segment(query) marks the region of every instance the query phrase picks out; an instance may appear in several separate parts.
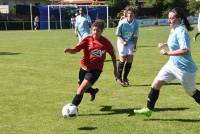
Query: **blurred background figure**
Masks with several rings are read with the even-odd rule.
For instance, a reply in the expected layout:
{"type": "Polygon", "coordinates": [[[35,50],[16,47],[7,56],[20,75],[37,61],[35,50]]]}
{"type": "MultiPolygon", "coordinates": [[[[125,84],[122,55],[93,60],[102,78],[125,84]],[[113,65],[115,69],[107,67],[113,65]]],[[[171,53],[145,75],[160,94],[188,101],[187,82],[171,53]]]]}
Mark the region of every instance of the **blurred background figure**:
{"type": "Polygon", "coordinates": [[[77,35],[79,39],[79,42],[89,34],[90,34],[90,31],[91,19],[89,15],[85,14],[85,9],[82,7],[80,7],[79,10],[79,14],[76,18],[75,27],[75,35],[77,35]]]}
{"type": "Polygon", "coordinates": [[[39,28],[39,16],[35,16],[34,21],[34,30],[38,30],[39,28]]]}
{"type": "Polygon", "coordinates": [[[195,42],[197,38],[200,34],[200,12],[198,18],[197,30],[198,30],[194,38],[194,40],[195,42]]]}
{"type": "Polygon", "coordinates": [[[76,18],[76,14],[72,16],[71,19],[71,28],[74,29],[75,27],[76,18]]]}

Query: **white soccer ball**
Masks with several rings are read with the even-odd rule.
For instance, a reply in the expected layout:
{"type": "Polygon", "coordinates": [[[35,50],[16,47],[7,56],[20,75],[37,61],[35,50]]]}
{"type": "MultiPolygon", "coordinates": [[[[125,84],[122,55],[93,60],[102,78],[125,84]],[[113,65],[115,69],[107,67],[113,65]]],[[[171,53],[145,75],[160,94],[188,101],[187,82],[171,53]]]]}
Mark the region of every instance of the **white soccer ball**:
{"type": "Polygon", "coordinates": [[[62,116],[65,118],[69,118],[78,116],[78,107],[77,107],[73,104],[70,103],[66,105],[62,108],[62,116]]]}

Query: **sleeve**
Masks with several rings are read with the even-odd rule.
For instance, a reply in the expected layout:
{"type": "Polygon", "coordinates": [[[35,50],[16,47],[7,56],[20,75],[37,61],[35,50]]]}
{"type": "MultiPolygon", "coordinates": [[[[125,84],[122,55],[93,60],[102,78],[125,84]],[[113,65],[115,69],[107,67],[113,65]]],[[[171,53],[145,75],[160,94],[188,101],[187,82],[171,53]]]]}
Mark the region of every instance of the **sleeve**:
{"type": "Polygon", "coordinates": [[[122,23],[123,25],[122,21],[119,21],[116,31],[116,35],[118,36],[122,36],[122,23]]]}
{"type": "Polygon", "coordinates": [[[139,23],[140,22],[136,21],[136,25],[135,32],[133,36],[136,37],[140,36],[139,35],[139,23]]]}
{"type": "Polygon", "coordinates": [[[88,24],[89,23],[91,23],[91,19],[89,15],[87,15],[88,24]]]}
{"type": "Polygon", "coordinates": [[[88,42],[87,38],[83,38],[85,39],[81,40],[81,42],[76,45],[74,49],[75,49],[76,52],[78,52],[85,48],[86,48],[86,47],[88,43],[88,42]]]}
{"type": "Polygon", "coordinates": [[[191,49],[189,47],[190,41],[188,33],[186,30],[180,30],[177,34],[177,39],[180,46],[180,49],[191,49]]]}
{"type": "Polygon", "coordinates": [[[77,30],[78,26],[78,15],[75,19],[75,27],[77,30]]]}

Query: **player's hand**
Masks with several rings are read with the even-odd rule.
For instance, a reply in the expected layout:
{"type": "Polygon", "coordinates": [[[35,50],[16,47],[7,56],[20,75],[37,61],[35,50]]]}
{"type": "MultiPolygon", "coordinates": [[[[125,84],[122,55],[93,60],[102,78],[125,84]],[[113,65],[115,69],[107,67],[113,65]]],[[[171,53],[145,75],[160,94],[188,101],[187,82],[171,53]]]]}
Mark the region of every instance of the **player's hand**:
{"type": "Polygon", "coordinates": [[[123,45],[126,46],[128,44],[127,41],[123,41],[123,45]]]}
{"type": "Polygon", "coordinates": [[[158,44],[159,49],[163,49],[168,45],[165,43],[158,43],[158,44]]]}
{"type": "Polygon", "coordinates": [[[64,51],[64,53],[66,53],[70,51],[69,48],[65,48],[64,51]]]}
{"type": "Polygon", "coordinates": [[[166,49],[161,49],[160,52],[162,55],[168,55],[168,51],[164,50],[166,49]]]}

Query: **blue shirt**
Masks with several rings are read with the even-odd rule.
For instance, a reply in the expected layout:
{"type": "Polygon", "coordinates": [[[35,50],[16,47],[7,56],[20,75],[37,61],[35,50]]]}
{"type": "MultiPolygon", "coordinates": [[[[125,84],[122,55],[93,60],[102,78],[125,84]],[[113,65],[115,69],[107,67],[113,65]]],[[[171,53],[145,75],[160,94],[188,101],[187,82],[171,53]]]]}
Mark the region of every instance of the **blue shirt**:
{"type": "Polygon", "coordinates": [[[133,43],[133,39],[134,37],[138,37],[139,33],[139,23],[138,21],[134,19],[130,24],[127,20],[128,19],[124,19],[120,21],[119,22],[116,32],[116,35],[121,37],[126,41],[129,43],[127,44],[132,43],[133,43]]]}
{"type": "MultiPolygon", "coordinates": [[[[189,34],[185,27],[182,25],[178,25],[175,29],[171,29],[167,43],[169,48],[169,51],[174,51],[180,49],[185,49],[190,50],[190,39],[189,34]]],[[[170,62],[180,69],[180,70],[185,71],[191,73],[192,73],[196,72],[197,68],[192,58],[191,53],[188,53],[188,54],[176,56],[170,56],[169,61],[170,62]]]]}
{"type": "Polygon", "coordinates": [[[82,15],[84,16],[78,15],[76,18],[75,28],[78,30],[78,35],[82,38],[83,38],[87,35],[90,34],[90,28],[91,18],[86,14],[82,15]]]}

